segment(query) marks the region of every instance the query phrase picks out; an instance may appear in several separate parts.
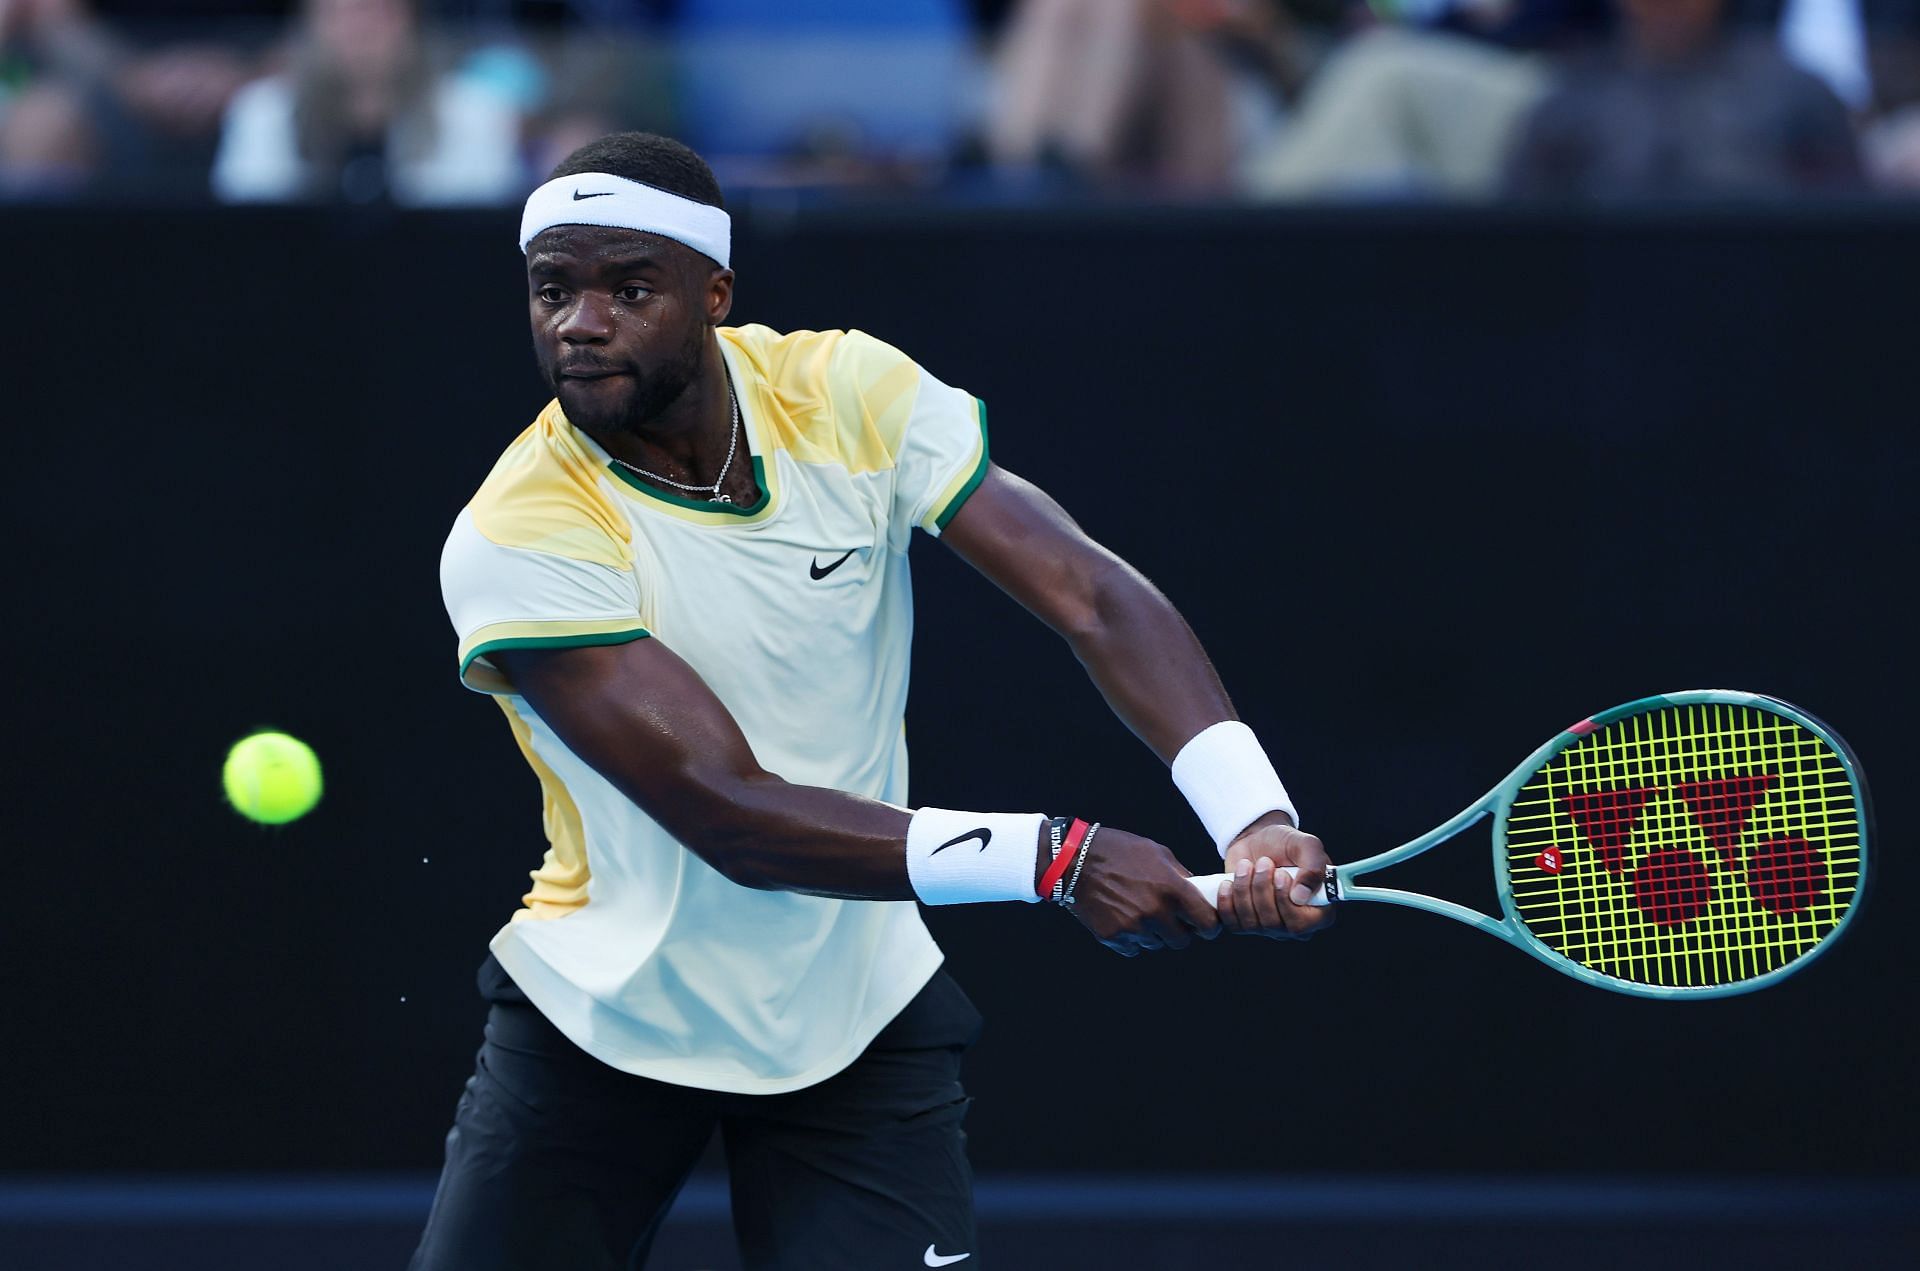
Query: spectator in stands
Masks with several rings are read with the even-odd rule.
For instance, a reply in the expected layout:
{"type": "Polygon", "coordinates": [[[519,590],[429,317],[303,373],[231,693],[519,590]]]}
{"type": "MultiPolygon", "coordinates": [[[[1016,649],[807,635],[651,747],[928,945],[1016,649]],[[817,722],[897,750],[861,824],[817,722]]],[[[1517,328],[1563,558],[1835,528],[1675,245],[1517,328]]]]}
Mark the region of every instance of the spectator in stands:
{"type": "Polygon", "coordinates": [[[1322,194],[1461,196],[1488,193],[1496,184],[1513,131],[1551,82],[1547,55],[1598,37],[1610,17],[1605,0],[1432,0],[1422,5],[1403,5],[1424,15],[1400,24],[1372,24],[1336,49],[1306,88],[1293,118],[1245,161],[1239,176],[1248,192],[1269,199],[1322,194]]]}
{"type": "Polygon", "coordinates": [[[1792,62],[1824,80],[1857,117],[1862,129],[1863,156],[1875,182],[1885,187],[1920,192],[1920,0],[1739,0],[1739,11],[1752,21],[1778,29],[1783,50],[1792,62]]]}
{"type": "Polygon", "coordinates": [[[217,196],[230,201],[386,201],[415,205],[491,203],[514,197],[525,185],[518,156],[519,116],[509,100],[478,82],[433,71],[412,0],[305,0],[288,72],[250,84],[236,95],[228,111],[212,183],[217,196]]]}
{"type": "Polygon", "coordinates": [[[80,0],[0,0],[0,194],[39,198],[95,194],[171,197],[204,195],[204,178],[226,102],[252,72],[248,58],[220,43],[190,42],[140,49],[113,32],[80,0]]]}
{"type": "Polygon", "coordinates": [[[1097,184],[1137,181],[1186,189],[1209,189],[1225,184],[1234,158],[1230,71],[1200,33],[1181,21],[1171,0],[1026,0],[1013,13],[1001,38],[998,90],[987,129],[988,156],[1002,172],[1036,172],[1048,168],[1097,184]]]}
{"type": "Polygon", "coordinates": [[[1534,109],[1521,131],[1507,169],[1507,188],[1518,195],[1554,197],[1678,195],[1744,196],[1860,188],[1862,169],[1848,112],[1826,84],[1789,63],[1772,32],[1746,30],[1733,24],[1726,0],[1616,0],[1623,19],[1620,35],[1606,50],[1570,64],[1558,87],[1534,109]]]}
{"type": "Polygon", "coordinates": [[[1920,103],[1910,103],[1873,123],[1863,136],[1863,155],[1875,184],[1884,189],[1912,194],[1920,193],[1920,103]]]}
{"type": "Polygon", "coordinates": [[[0,121],[0,191],[11,196],[39,196],[67,192],[84,185],[94,169],[99,145],[86,103],[88,89],[99,82],[110,57],[78,0],[0,0],[0,121]]]}

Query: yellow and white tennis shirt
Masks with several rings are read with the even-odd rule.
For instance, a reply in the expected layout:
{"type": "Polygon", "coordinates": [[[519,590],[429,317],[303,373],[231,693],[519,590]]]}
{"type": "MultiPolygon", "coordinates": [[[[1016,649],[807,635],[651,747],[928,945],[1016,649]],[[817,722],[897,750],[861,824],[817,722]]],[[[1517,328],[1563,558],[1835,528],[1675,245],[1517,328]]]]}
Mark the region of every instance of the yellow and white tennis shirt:
{"type": "Polygon", "coordinates": [[[637,482],[551,403],[508,448],[452,529],[442,557],[443,597],[458,635],[461,675],[468,687],[494,695],[543,788],[548,849],[520,909],[493,939],[492,950],[525,993],[566,1036],[609,1065],[661,1081],[725,1091],[771,1094],[815,1084],[846,1066],[931,977],[942,959],[912,903],[846,901],[739,887],[710,868],[570,751],[488,660],[497,648],[581,646],[659,637],[699,673],[737,720],[762,766],[786,779],[904,804],[908,788],[904,732],[912,616],[907,550],[913,527],[937,534],[986,474],[984,407],[882,342],[858,332],[780,332],[749,325],[718,332],[737,393],[761,500],[749,507],[689,501],[637,482]]]}

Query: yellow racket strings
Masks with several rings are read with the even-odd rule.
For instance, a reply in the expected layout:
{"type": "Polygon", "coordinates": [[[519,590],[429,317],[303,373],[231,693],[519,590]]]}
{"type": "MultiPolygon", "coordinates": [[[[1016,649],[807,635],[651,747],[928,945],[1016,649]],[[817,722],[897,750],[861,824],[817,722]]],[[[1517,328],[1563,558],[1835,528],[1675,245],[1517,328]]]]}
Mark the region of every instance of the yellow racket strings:
{"type": "Polygon", "coordinates": [[[1521,789],[1507,820],[1507,869],[1515,913],[1550,948],[1593,971],[1640,984],[1677,987],[1716,987],[1766,975],[1802,957],[1837,928],[1857,893],[1860,876],[1860,811],[1843,760],[1823,738],[1793,720],[1753,706],[1703,703],[1663,707],[1616,720],[1559,753],[1521,789]],[[1752,796],[1741,825],[1738,809],[1745,797],[1712,800],[1703,791],[1752,796]]]}

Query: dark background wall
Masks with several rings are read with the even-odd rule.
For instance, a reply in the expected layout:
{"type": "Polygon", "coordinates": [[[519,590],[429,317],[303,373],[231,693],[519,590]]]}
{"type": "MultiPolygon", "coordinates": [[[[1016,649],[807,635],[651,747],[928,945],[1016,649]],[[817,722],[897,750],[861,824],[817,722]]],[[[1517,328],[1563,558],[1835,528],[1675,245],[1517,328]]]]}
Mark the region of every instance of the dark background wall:
{"type": "MultiPolygon", "coordinates": [[[[1052,911],[983,906],[929,918],[990,1024],[972,1062],[974,1154],[981,1168],[1908,1172],[1920,1116],[1911,1093],[1910,829],[1915,337],[1920,221],[1873,212],[1555,216],[1188,212],[748,214],[740,228],[737,321],[870,329],[990,402],[998,460],[1050,487],[1093,532],[1149,572],[1187,613],[1329,849],[1350,859],[1414,836],[1466,804],[1557,728],[1591,711],[1665,688],[1743,686],[1802,702],[1854,742],[1880,799],[1874,906],[1834,955],[1774,991],[1722,1002],[1666,1006],[1583,989],[1496,942],[1424,914],[1358,907],[1311,946],[1245,940],[1122,962],[1052,911]]],[[[511,216],[7,213],[5,512],[11,570],[5,975],[10,1009],[0,1079],[10,1096],[0,1169],[431,1168],[479,1034],[471,971],[541,853],[537,793],[492,705],[458,688],[435,564],[449,519],[543,398],[530,366],[511,216]],[[222,806],[216,770],[230,740],[268,723],[308,737],[327,764],[328,796],[314,816],[277,833],[246,826],[222,806]]],[[[1110,718],[1063,648],[930,541],[916,549],[921,605],[911,730],[917,802],[1079,810],[1166,839],[1202,868],[1209,851],[1159,765],[1110,718]]],[[[1492,905],[1483,833],[1403,868],[1406,884],[1492,905]]]]}

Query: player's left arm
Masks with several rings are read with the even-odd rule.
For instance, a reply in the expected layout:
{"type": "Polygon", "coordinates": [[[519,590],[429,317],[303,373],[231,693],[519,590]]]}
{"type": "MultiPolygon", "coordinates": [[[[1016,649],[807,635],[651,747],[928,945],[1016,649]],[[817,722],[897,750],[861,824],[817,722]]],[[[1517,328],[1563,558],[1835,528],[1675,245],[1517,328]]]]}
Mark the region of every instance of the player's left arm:
{"type": "MultiPolygon", "coordinates": [[[[1186,743],[1211,726],[1238,717],[1198,639],[1172,604],[1140,572],[1090,538],[1045,491],[994,465],[940,535],[949,547],[1067,641],[1112,709],[1162,760],[1170,764],[1186,743]]],[[[1321,885],[1328,859],[1319,839],[1294,827],[1286,812],[1275,810],[1253,821],[1230,843],[1224,860],[1235,881],[1222,894],[1219,913],[1230,930],[1304,939],[1331,922],[1334,909],[1295,904],[1321,885]],[[1278,865],[1291,866],[1298,874],[1292,895],[1276,884],[1278,865]]]]}

